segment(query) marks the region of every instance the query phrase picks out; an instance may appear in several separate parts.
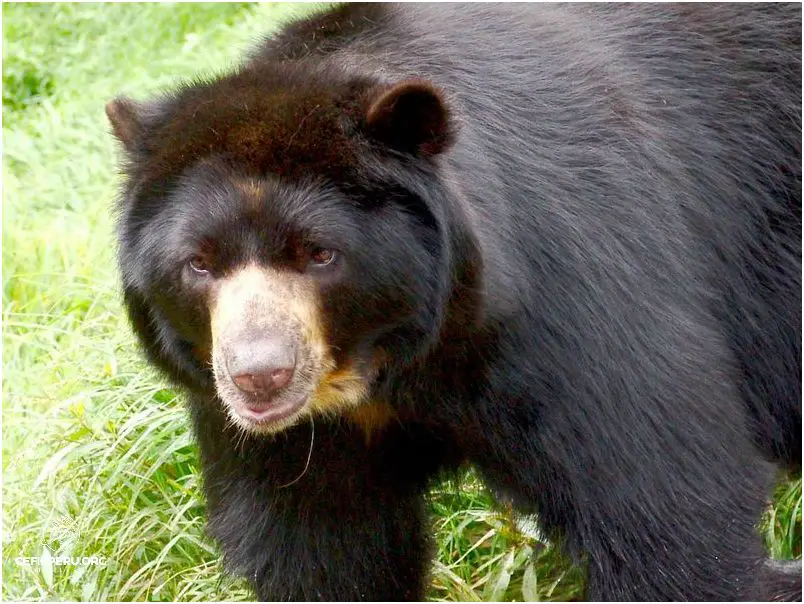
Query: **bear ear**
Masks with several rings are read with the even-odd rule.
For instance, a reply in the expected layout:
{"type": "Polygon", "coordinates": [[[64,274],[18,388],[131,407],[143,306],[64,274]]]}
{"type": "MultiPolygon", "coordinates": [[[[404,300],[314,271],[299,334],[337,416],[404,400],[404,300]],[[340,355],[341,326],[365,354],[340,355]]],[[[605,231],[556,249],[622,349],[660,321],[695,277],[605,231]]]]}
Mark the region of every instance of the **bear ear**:
{"type": "Polygon", "coordinates": [[[421,156],[434,156],[447,150],[452,143],[454,138],[450,112],[444,100],[443,95],[433,84],[424,80],[405,80],[392,85],[374,90],[365,119],[369,135],[374,139],[396,150],[421,156]]]}
{"type": "Polygon", "coordinates": [[[147,112],[146,105],[124,97],[119,97],[106,104],[105,108],[106,114],[111,124],[114,135],[122,144],[127,152],[132,153],[136,148],[145,131],[146,116],[147,112]]]}

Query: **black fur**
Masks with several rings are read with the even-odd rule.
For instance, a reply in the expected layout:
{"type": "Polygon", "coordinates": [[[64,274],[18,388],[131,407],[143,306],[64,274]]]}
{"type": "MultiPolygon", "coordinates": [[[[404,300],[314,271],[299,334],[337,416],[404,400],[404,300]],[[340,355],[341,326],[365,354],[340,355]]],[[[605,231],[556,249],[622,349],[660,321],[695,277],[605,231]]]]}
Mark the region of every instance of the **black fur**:
{"type": "Polygon", "coordinates": [[[128,179],[120,226],[121,264],[131,319],[152,360],[191,391],[192,415],[203,458],[212,533],[220,540],[231,568],[251,579],[261,599],[421,600],[429,559],[421,499],[429,479],[466,461],[476,464],[491,486],[531,512],[589,568],[588,597],[595,599],[750,600],[801,596],[801,581],[766,564],[756,527],[774,480],[776,463],[801,467],[801,10],[799,5],[447,5],[349,6],[288,26],[231,77],[190,85],[150,105],[112,104],[109,114],[127,149],[128,179]],[[204,360],[210,345],[204,298],[182,274],[186,257],[205,245],[221,276],[247,260],[294,271],[290,242],[299,238],[343,251],[348,265],[335,280],[320,281],[327,335],[339,364],[385,359],[371,386],[371,399],[389,404],[396,416],[368,439],[350,420],[319,417],[273,437],[244,437],[229,429],[204,360]],[[264,210],[251,214],[227,181],[232,175],[260,179],[267,188],[264,210]],[[400,84],[399,105],[382,96],[400,84]]]}

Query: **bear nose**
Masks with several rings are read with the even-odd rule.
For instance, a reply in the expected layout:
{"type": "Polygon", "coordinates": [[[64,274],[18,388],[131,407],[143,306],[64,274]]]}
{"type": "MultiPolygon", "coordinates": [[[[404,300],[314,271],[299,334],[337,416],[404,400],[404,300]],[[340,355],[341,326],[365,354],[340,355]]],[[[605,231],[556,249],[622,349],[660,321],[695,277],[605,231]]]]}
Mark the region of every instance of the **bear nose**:
{"type": "Polygon", "coordinates": [[[235,385],[242,390],[250,394],[262,396],[271,396],[278,390],[286,386],[291,380],[294,370],[293,368],[267,368],[261,371],[253,371],[232,376],[235,385]]]}
{"type": "Polygon", "coordinates": [[[288,385],[292,379],[295,369],[295,347],[287,344],[276,338],[265,338],[235,346],[231,354],[227,356],[227,369],[234,384],[241,390],[249,394],[266,398],[273,396],[276,392],[288,385]]]}

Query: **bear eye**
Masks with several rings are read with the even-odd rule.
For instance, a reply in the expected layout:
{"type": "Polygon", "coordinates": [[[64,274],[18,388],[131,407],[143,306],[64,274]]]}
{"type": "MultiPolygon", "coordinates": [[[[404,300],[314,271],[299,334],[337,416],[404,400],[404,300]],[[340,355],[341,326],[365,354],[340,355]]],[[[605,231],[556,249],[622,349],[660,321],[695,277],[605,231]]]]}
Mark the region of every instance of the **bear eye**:
{"type": "Polygon", "coordinates": [[[336,250],[321,248],[314,248],[310,255],[310,260],[311,264],[317,267],[322,267],[330,265],[336,260],[338,254],[336,250]]]}
{"type": "Polygon", "coordinates": [[[203,257],[199,255],[196,255],[191,257],[188,261],[188,265],[191,270],[196,274],[205,276],[209,274],[211,270],[210,263],[203,257]]]}

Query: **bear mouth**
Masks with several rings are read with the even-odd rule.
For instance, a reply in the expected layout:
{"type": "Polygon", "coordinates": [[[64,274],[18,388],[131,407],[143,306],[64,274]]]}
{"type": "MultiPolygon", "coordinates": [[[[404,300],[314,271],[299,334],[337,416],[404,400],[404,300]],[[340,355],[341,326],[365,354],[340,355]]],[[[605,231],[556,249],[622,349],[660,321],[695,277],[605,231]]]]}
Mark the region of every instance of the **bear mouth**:
{"type": "Polygon", "coordinates": [[[228,414],[232,424],[246,431],[261,434],[275,433],[290,427],[309,410],[311,397],[315,389],[315,372],[309,367],[300,368],[300,377],[294,380],[287,390],[271,398],[262,398],[239,390],[234,384],[225,369],[222,360],[215,358],[213,365],[215,377],[215,391],[218,399],[228,414]]]}
{"type": "Polygon", "coordinates": [[[309,400],[307,394],[293,399],[285,401],[266,403],[259,401],[239,401],[233,404],[227,404],[231,414],[236,415],[236,422],[241,426],[256,432],[273,431],[293,422],[303,412],[309,400]]]}

